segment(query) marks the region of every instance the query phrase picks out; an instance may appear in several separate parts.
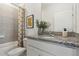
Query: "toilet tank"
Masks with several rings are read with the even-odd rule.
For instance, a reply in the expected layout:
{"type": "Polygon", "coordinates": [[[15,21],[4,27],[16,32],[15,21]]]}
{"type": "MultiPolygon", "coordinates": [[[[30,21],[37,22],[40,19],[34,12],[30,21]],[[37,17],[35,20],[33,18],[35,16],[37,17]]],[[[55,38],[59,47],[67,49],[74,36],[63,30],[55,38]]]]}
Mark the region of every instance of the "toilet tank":
{"type": "Polygon", "coordinates": [[[27,47],[27,38],[24,38],[23,40],[23,44],[26,49],[27,47]]]}

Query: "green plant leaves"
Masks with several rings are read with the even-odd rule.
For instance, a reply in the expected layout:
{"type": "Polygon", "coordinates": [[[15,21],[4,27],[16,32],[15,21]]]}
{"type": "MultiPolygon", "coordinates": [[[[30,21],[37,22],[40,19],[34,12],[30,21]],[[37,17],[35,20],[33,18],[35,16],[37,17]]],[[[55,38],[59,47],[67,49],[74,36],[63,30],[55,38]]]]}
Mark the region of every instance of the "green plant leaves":
{"type": "Polygon", "coordinates": [[[45,29],[48,28],[48,25],[46,21],[40,21],[36,20],[36,26],[39,28],[45,29]]]}

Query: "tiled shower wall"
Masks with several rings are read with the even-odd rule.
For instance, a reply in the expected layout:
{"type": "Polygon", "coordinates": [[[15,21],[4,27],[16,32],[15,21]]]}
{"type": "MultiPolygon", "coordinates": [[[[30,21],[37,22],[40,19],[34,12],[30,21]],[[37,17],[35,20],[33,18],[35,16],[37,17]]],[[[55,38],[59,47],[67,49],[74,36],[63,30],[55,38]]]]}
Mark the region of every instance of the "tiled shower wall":
{"type": "Polygon", "coordinates": [[[5,37],[1,38],[0,39],[0,44],[3,43],[9,42],[12,41],[17,40],[17,19],[18,13],[16,12],[18,12],[17,8],[10,4],[0,4],[0,35],[3,35],[5,37]]]}

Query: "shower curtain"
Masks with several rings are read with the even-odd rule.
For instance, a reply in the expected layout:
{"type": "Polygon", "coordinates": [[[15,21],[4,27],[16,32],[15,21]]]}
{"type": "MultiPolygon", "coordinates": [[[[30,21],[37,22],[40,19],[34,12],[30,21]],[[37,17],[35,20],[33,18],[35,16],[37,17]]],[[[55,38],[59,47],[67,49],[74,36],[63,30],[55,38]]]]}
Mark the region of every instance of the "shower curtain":
{"type": "Polygon", "coordinates": [[[25,9],[24,9],[20,7],[18,9],[18,21],[17,19],[18,23],[18,45],[19,47],[23,47],[23,40],[25,32],[23,31],[25,31],[24,27],[25,28],[24,24],[25,26],[25,9]]]}

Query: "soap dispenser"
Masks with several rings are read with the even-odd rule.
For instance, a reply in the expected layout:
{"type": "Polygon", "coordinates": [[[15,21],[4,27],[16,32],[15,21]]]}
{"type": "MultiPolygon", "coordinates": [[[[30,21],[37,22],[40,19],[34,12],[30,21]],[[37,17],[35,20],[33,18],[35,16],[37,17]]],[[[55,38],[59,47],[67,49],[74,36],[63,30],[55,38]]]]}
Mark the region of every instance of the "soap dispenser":
{"type": "Polygon", "coordinates": [[[65,37],[66,37],[68,36],[68,32],[66,28],[65,27],[62,33],[62,36],[65,37]]]}

